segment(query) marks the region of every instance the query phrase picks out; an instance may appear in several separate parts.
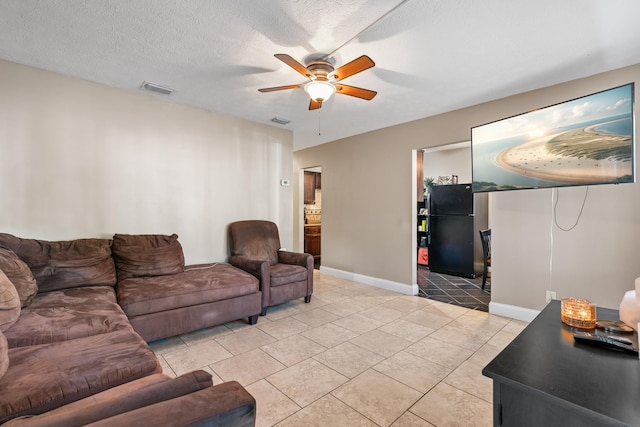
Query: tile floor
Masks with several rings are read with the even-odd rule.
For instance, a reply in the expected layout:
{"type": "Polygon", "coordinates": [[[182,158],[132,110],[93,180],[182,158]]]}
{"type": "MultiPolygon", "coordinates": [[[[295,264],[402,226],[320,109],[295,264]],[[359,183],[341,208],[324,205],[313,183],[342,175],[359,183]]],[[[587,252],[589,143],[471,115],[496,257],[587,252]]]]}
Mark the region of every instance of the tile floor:
{"type": "Polygon", "coordinates": [[[490,276],[488,277],[484,291],[481,287],[482,283],[482,277],[473,279],[431,272],[428,268],[419,266],[417,273],[417,283],[420,289],[420,296],[477,310],[488,312],[488,305],[491,299],[491,287],[490,276]]]}
{"type": "Polygon", "coordinates": [[[299,299],[270,309],[253,327],[242,320],[151,343],[151,347],[159,357],[166,374],[177,375],[196,369],[205,369],[213,374],[215,383],[237,379],[257,400],[257,426],[492,426],[492,382],[481,374],[481,369],[525,327],[526,323],[424,298],[400,294],[315,272],[314,293],[310,305],[299,299]]]}

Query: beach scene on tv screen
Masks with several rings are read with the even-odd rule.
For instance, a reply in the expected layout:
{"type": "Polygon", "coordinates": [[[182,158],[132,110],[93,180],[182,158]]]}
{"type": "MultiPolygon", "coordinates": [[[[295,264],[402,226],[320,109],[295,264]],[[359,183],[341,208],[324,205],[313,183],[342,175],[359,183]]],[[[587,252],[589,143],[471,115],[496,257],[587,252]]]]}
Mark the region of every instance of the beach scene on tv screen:
{"type": "Polygon", "coordinates": [[[474,192],[580,185],[633,182],[633,84],[629,84],[506,119],[472,128],[473,188],[474,192]]]}

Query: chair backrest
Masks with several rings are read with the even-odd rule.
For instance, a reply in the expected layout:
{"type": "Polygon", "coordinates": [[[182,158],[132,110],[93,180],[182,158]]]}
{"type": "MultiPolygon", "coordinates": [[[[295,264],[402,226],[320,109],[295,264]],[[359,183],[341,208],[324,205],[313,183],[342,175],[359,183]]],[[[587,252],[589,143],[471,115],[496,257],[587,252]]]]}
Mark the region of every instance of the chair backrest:
{"type": "Polygon", "coordinates": [[[479,230],[481,241],[482,243],[483,253],[485,260],[491,258],[491,229],[486,229],[488,230],[479,230]]]}
{"type": "Polygon", "coordinates": [[[231,255],[240,255],[250,259],[268,261],[271,265],[278,264],[278,252],[280,248],[280,241],[277,226],[274,222],[259,220],[246,220],[231,223],[229,226],[229,242],[231,255]]]}

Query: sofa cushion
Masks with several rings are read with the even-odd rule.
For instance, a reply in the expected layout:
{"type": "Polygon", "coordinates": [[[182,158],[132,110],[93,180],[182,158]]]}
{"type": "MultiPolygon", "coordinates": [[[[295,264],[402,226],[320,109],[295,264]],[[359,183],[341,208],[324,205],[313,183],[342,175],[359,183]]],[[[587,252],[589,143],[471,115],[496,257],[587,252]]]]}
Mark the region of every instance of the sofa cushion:
{"type": "Polygon", "coordinates": [[[45,427],[70,427],[81,426],[152,404],[165,401],[197,391],[212,386],[212,375],[199,369],[176,378],[171,378],[163,374],[154,374],[113,388],[34,417],[15,419],[9,421],[2,426],[45,427]]]}
{"type": "Polygon", "coordinates": [[[118,281],[133,277],[157,276],[183,272],[185,265],[183,251],[176,234],[168,235],[137,235],[115,234],[113,238],[113,244],[112,248],[117,270],[118,281]]]}
{"type": "Polygon", "coordinates": [[[296,265],[284,264],[277,264],[270,267],[270,286],[278,286],[284,284],[307,280],[307,269],[304,267],[296,265]]]}
{"type": "Polygon", "coordinates": [[[19,416],[39,414],[98,393],[107,389],[162,371],[157,359],[145,342],[133,331],[117,331],[108,333],[56,343],[9,349],[10,366],[0,382],[0,423],[19,416]]]}
{"type": "Polygon", "coordinates": [[[189,266],[180,274],[168,275],[153,277],[138,277],[119,281],[116,288],[119,303],[129,318],[142,315],[233,298],[258,292],[259,282],[254,276],[230,265],[225,263],[215,263],[195,266],[189,266]]]}
{"type": "Polygon", "coordinates": [[[19,295],[15,287],[2,270],[0,270],[0,331],[5,331],[11,327],[17,320],[20,315],[21,307],[19,295]]]}
{"type": "Polygon", "coordinates": [[[11,348],[56,342],[95,335],[120,330],[133,330],[125,314],[117,303],[115,291],[111,286],[96,286],[67,289],[38,294],[34,301],[29,307],[23,308],[18,321],[5,333],[11,348]]]}
{"type": "Polygon", "coordinates": [[[28,266],[11,250],[0,246],[0,268],[7,276],[16,288],[19,295],[22,307],[28,306],[35,296],[38,290],[36,280],[28,266]]]}
{"type": "Polygon", "coordinates": [[[107,239],[79,239],[67,241],[50,241],[31,239],[24,239],[5,233],[0,233],[0,245],[7,247],[17,254],[30,268],[37,282],[39,292],[46,292],[54,290],[74,287],[100,285],[114,285],[116,281],[115,267],[111,255],[111,241],[107,239]]]}
{"type": "Polygon", "coordinates": [[[4,334],[0,331],[0,380],[4,375],[9,367],[8,348],[8,343],[6,338],[4,334]]]}

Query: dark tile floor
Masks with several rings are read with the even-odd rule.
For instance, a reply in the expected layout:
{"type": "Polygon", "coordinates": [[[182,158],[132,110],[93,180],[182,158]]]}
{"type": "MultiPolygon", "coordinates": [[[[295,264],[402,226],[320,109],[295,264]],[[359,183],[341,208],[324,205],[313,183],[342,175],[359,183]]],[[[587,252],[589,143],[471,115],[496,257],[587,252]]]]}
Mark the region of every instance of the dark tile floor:
{"type": "Polygon", "coordinates": [[[418,266],[417,279],[419,289],[419,295],[423,297],[482,311],[488,312],[488,305],[491,299],[491,288],[490,277],[487,278],[485,289],[481,289],[482,281],[482,277],[472,279],[431,272],[427,267],[418,266]]]}

